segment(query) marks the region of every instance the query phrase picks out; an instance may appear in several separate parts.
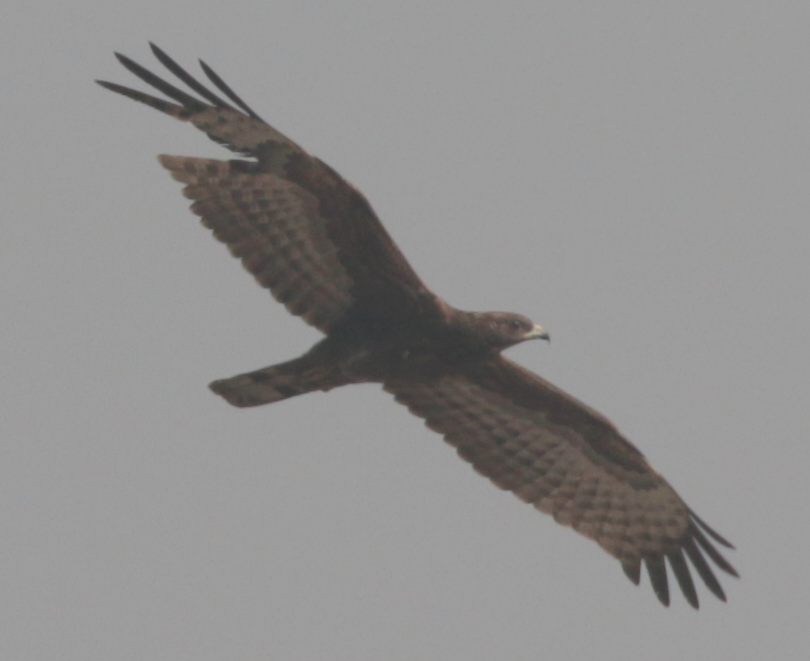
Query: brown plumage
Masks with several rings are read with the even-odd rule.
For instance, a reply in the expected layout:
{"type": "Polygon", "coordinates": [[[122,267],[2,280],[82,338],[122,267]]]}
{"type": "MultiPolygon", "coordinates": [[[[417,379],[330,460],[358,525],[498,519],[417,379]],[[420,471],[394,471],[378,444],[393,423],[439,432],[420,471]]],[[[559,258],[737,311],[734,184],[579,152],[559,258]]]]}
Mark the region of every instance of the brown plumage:
{"type": "Polygon", "coordinates": [[[161,155],[160,162],[185,187],[183,193],[194,201],[190,208],[257,280],[293,313],[325,333],[325,338],[298,359],[211,383],[211,389],[235,406],[254,406],[352,383],[377,382],[446,439],[484,477],[595,541],[620,561],[627,576],[638,585],[643,562],[659,600],[670,603],[665,558],[688,602],[697,609],[698,600],[687,558],[709,590],[722,600],[726,598],[707,559],[729,574],[738,575],[712,544],[731,546],[692,512],[672,488],[606,418],[559,389],[501,356],[500,351],[528,339],[548,338],[543,329],[522,316],[506,313],[470,313],[456,310],[427,289],[386,232],[363,195],[329,167],[264,122],[206,64],[199,62],[208,78],[231,103],[207,89],[153,44],[156,58],[203,100],[180,90],[122,55],[116,56],[127,69],[174,101],[166,101],[113,83],[98,81],[101,85],[199,128],[215,141],[250,159],[225,161],[161,155]]]}

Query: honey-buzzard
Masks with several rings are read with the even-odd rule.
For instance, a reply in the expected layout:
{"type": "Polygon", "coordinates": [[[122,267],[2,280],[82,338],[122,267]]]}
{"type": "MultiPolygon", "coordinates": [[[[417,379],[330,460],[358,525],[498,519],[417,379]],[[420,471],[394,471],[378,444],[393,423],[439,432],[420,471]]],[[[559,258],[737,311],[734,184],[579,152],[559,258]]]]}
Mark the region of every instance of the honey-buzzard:
{"type": "Polygon", "coordinates": [[[352,383],[376,382],[457,449],[459,455],[496,484],[595,541],[620,562],[628,578],[638,585],[642,561],[646,565],[653,589],[663,605],[669,603],[666,559],[687,601],[697,609],[698,599],[687,559],[711,592],[723,601],[726,597],[707,559],[731,576],[737,573],[712,544],[732,546],[703,522],[606,418],[534,374],[501,356],[501,351],[525,340],[549,338],[543,329],[522,316],[505,313],[473,313],[457,310],[427,289],[386,232],[364,196],[327,165],[264,122],[202,61],[202,70],[227,101],[205,87],[153,44],[155,57],[199,97],[180,90],[121,54],[116,56],[127,69],[172,100],[168,101],[113,83],[98,81],[101,85],[197,127],[215,141],[248,158],[228,161],[162,155],[159,162],[181,183],[195,213],[279,302],[325,334],[325,338],[297,359],[211,383],[211,389],[237,407],[255,406],[352,383]]]}

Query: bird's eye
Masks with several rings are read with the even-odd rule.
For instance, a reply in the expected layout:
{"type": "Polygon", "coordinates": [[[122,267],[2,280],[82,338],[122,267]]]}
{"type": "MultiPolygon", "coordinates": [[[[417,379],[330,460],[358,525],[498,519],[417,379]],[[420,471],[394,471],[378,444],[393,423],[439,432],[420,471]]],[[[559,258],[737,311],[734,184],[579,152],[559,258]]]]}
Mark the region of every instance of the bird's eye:
{"type": "Polygon", "coordinates": [[[516,320],[511,320],[510,325],[511,323],[512,328],[517,329],[521,329],[522,325],[520,321],[516,320]]]}

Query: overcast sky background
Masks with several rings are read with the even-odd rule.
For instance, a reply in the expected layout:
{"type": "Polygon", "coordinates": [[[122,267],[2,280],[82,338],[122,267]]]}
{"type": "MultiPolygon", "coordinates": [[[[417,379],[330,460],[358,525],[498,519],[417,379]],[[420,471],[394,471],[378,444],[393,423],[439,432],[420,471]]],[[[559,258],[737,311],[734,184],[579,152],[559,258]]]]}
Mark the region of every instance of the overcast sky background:
{"type": "Polygon", "coordinates": [[[0,407],[0,658],[11,660],[226,659],[336,660],[799,659],[810,650],[810,479],[810,258],[810,6],[807,2],[423,0],[263,1],[11,2],[0,25],[3,134],[0,185],[0,407]],[[361,188],[427,285],[459,308],[520,311],[547,327],[554,341],[513,348],[508,355],[611,417],[704,519],[738,546],[728,556],[743,578],[722,577],[729,604],[700,590],[702,609],[695,613],[677,593],[669,610],[659,605],[645,577],[635,589],[607,553],[477,476],[441,439],[375,386],[357,386],[252,410],[234,409],[208,391],[207,382],[292,358],[309,348],[319,335],[271,300],[192,216],[178,186],[154,161],[158,153],[229,157],[200,132],[93,85],[95,77],[143,88],[111,55],[117,49],[160,73],[146,43],[152,39],[195,74],[201,56],[264,117],[361,188]]]}

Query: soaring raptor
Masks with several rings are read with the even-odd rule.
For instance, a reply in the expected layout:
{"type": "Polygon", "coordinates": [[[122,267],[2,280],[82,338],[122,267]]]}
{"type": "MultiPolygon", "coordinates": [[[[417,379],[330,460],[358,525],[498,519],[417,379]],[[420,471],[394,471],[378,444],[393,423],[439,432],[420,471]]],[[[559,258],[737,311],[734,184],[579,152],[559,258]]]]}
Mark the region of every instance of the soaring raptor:
{"type": "Polygon", "coordinates": [[[606,418],[544,380],[503,357],[502,350],[529,339],[549,339],[544,330],[520,314],[467,312],[455,309],[426,288],[387,233],[364,196],[335,171],[263,121],[201,60],[202,71],[227,100],[208,89],[152,44],[155,57],[197,96],[184,92],[121,54],[115,55],[128,70],[169,98],[171,102],[102,80],[102,86],[197,127],[212,139],[246,158],[226,161],[162,155],[159,162],[180,182],[194,212],[243,265],[287,309],[324,333],[325,337],[300,358],[211,383],[211,389],[237,407],[255,406],[352,383],[376,382],[457,449],[459,455],[491,481],[594,541],[619,561],[629,580],[638,585],[643,562],[657,597],[665,606],[670,602],[666,561],[690,605],[699,607],[689,563],[716,598],[726,599],[709,561],[730,575],[738,574],[713,545],[732,546],[702,521],[606,418]]]}

